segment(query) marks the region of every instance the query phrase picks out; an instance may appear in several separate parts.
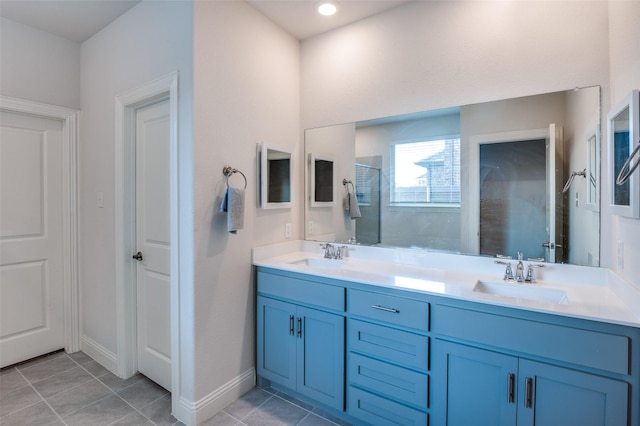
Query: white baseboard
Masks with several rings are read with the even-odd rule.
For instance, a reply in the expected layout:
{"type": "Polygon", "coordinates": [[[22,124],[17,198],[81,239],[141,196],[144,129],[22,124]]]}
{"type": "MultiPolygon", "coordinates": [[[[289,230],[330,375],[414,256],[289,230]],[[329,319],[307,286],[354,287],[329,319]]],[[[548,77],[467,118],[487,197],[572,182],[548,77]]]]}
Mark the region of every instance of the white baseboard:
{"type": "Polygon", "coordinates": [[[255,386],[256,378],[255,368],[251,368],[212,392],[203,398],[195,402],[188,401],[182,398],[178,401],[173,403],[173,416],[188,426],[194,426],[208,419],[249,391],[255,386]]]}
{"type": "Polygon", "coordinates": [[[81,350],[104,367],[117,376],[118,367],[117,360],[117,355],[91,339],[85,336],[81,336],[81,350]]]}

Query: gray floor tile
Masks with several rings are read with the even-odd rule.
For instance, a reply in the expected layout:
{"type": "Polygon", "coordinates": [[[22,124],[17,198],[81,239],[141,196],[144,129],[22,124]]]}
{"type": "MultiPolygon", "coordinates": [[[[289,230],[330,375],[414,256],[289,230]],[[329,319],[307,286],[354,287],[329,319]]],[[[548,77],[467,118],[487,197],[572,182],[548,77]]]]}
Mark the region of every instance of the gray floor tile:
{"type": "Polygon", "coordinates": [[[314,406],[298,399],[288,395],[281,392],[277,393],[278,398],[279,397],[309,411],[313,410],[314,406]]]}
{"type": "Polygon", "coordinates": [[[0,377],[4,377],[6,375],[12,374],[16,372],[18,370],[14,367],[16,366],[8,366],[0,369],[0,377]]]}
{"type": "Polygon", "coordinates": [[[28,364],[25,366],[19,366],[18,368],[23,375],[30,383],[34,383],[60,373],[77,367],[77,364],[67,356],[64,353],[63,355],[54,357],[38,362],[33,365],[28,364]]]}
{"type": "Polygon", "coordinates": [[[171,396],[168,392],[166,395],[155,401],[145,406],[139,410],[143,415],[149,419],[155,424],[159,426],[170,426],[176,423],[177,419],[171,415],[171,396]]]}
{"type": "Polygon", "coordinates": [[[135,413],[130,414],[122,419],[112,424],[111,426],[154,426],[153,422],[146,418],[138,412],[133,412],[135,413]]]}
{"type": "Polygon", "coordinates": [[[13,367],[21,369],[36,365],[43,362],[46,362],[59,357],[68,357],[64,350],[61,350],[53,352],[40,356],[18,363],[13,367]]]}
{"type": "Polygon", "coordinates": [[[323,410],[316,407],[317,408],[314,408],[312,412],[317,415],[321,417],[325,418],[334,423],[340,426],[352,426],[352,424],[341,419],[323,410]]]}
{"type": "Polygon", "coordinates": [[[6,416],[2,417],[1,422],[2,426],[38,426],[47,425],[59,420],[55,413],[50,409],[44,401],[26,408],[6,416]]]}
{"type": "Polygon", "coordinates": [[[324,418],[318,416],[312,413],[311,413],[301,421],[298,426],[334,426],[336,424],[324,418]]]}
{"type": "Polygon", "coordinates": [[[69,357],[79,364],[83,365],[84,364],[88,362],[95,362],[94,360],[83,352],[81,351],[80,351],[68,354],[69,357]]]}
{"type": "Polygon", "coordinates": [[[2,395],[2,400],[0,404],[0,416],[4,416],[42,401],[42,399],[31,386],[26,386],[2,395]]]}
{"type": "Polygon", "coordinates": [[[43,380],[33,383],[32,386],[46,399],[58,393],[79,385],[94,378],[90,374],[77,365],[75,368],[63,372],[49,377],[43,380]]]}
{"type": "Polygon", "coordinates": [[[119,396],[136,409],[140,409],[150,403],[155,401],[168,393],[168,391],[145,377],[144,379],[122,390],[117,392],[119,396]]]}
{"type": "Polygon", "coordinates": [[[95,377],[101,377],[111,372],[96,361],[91,360],[81,364],[81,367],[85,369],[95,377]]]}
{"type": "Polygon", "coordinates": [[[236,401],[225,408],[224,411],[237,419],[242,420],[254,410],[270,398],[272,398],[273,395],[258,388],[254,388],[236,401]]]}
{"type": "Polygon", "coordinates": [[[0,396],[4,396],[6,393],[11,392],[23,387],[28,386],[28,383],[23,377],[17,370],[13,369],[11,373],[2,375],[0,379],[0,396]]]}
{"type": "Polygon", "coordinates": [[[46,399],[49,404],[59,416],[66,416],[109,395],[113,392],[96,379],[92,379],[80,385],[59,393],[46,399]]]}
{"type": "Polygon", "coordinates": [[[116,392],[117,392],[138,382],[144,379],[145,377],[139,373],[127,379],[121,379],[112,373],[108,373],[99,377],[99,380],[105,384],[111,389],[116,392]]]}
{"type": "Polygon", "coordinates": [[[249,426],[284,426],[297,425],[309,412],[280,398],[274,396],[262,405],[252,412],[249,416],[241,421],[249,426]]]}
{"type": "Polygon", "coordinates": [[[63,418],[64,422],[70,426],[99,426],[108,425],[122,419],[135,412],[133,408],[116,395],[114,394],[85,407],[63,418]]]}
{"type": "Polygon", "coordinates": [[[204,422],[198,426],[235,426],[240,424],[239,421],[232,417],[224,411],[221,411],[211,418],[204,422]]]}

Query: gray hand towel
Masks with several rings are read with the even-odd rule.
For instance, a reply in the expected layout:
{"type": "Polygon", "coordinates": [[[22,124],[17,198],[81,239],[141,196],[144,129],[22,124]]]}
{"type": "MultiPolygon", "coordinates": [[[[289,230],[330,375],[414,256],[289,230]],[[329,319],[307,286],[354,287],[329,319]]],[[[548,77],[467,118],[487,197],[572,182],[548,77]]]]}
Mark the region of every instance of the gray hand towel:
{"type": "Polygon", "coordinates": [[[227,230],[231,233],[236,234],[238,230],[243,229],[244,219],[244,195],[245,193],[243,189],[238,189],[231,187],[227,187],[220,208],[221,211],[227,213],[227,230]]]}
{"type": "Polygon", "coordinates": [[[348,210],[350,218],[353,219],[360,218],[361,214],[358,203],[357,198],[355,193],[349,192],[347,196],[348,202],[348,210]]]}

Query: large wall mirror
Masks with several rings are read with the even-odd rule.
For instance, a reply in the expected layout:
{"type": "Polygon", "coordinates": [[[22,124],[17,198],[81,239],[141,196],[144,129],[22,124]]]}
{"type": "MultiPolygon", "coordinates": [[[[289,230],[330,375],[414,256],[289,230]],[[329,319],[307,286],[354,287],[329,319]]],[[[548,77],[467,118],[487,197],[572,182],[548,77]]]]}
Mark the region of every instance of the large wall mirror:
{"type": "MultiPolygon", "coordinates": [[[[600,108],[600,87],[589,87],[417,113],[305,130],[305,156],[320,153],[334,160],[334,176],[337,200],[330,209],[314,207],[309,192],[305,198],[305,238],[310,240],[343,242],[355,240],[359,244],[389,247],[401,247],[472,255],[516,257],[518,250],[527,258],[541,258],[545,261],[597,266],[600,262],[600,234],[599,190],[599,140],[600,108]],[[341,200],[347,196],[347,189],[338,183],[344,179],[353,182],[362,217],[350,219],[341,200]]],[[[310,188],[310,172],[305,169],[306,189],[310,188]]]]}

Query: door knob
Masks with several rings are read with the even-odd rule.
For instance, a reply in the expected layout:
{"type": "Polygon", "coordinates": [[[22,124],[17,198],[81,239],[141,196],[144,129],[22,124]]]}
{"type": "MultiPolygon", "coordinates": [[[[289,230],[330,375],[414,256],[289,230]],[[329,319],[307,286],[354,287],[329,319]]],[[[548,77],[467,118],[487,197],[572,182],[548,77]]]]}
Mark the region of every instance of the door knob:
{"type": "Polygon", "coordinates": [[[141,252],[140,251],[131,257],[134,259],[138,261],[142,261],[143,260],[143,256],[141,252]]]}

